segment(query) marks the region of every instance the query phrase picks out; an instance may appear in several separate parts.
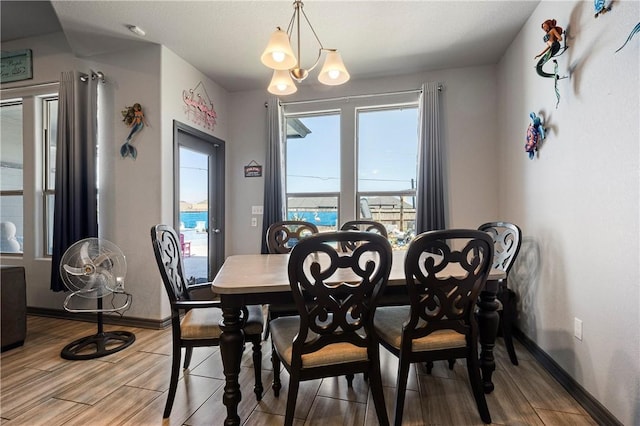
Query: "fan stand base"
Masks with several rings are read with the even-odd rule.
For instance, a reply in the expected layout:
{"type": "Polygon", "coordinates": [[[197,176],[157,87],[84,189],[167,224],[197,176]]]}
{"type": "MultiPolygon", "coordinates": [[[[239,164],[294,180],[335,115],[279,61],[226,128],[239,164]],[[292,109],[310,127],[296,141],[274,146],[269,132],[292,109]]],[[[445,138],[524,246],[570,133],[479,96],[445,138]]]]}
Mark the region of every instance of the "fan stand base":
{"type": "Polygon", "coordinates": [[[97,358],[109,355],[124,349],[134,343],[136,337],[133,333],[125,331],[114,331],[110,332],[104,332],[91,336],[84,337],[80,339],[76,340],[65,346],[61,352],[61,357],[70,360],[84,360],[97,358]]]}

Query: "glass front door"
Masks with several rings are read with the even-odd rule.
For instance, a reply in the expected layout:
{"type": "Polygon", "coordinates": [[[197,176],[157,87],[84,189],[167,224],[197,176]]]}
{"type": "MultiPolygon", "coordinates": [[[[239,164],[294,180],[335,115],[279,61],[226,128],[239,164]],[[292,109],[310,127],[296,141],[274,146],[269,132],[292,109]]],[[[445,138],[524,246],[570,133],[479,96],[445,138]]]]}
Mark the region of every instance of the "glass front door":
{"type": "Polygon", "coordinates": [[[176,194],[175,201],[177,213],[175,229],[179,232],[185,277],[191,284],[211,281],[217,272],[224,258],[223,248],[224,244],[223,222],[224,208],[224,143],[218,139],[176,122],[176,165],[175,182],[176,194]]]}

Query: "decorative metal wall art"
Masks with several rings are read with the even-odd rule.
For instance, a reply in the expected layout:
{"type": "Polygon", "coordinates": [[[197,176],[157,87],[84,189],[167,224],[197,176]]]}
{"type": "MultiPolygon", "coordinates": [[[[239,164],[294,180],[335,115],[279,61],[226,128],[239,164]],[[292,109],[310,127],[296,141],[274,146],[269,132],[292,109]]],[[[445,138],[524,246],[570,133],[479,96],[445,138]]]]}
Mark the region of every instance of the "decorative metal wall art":
{"type": "Polygon", "coordinates": [[[123,145],[121,146],[120,151],[122,158],[131,157],[135,160],[137,157],[137,149],[132,145],[134,136],[136,135],[148,124],[144,116],[141,105],[135,102],[132,106],[125,107],[121,112],[123,116],[123,122],[131,129],[123,145]]]}
{"type": "Polygon", "coordinates": [[[535,156],[546,135],[545,130],[542,123],[542,119],[533,112],[530,113],[531,122],[527,129],[526,139],[525,150],[528,154],[530,159],[534,159],[535,156]]]}
{"type": "Polygon", "coordinates": [[[615,51],[616,53],[626,46],[625,45],[633,38],[633,37],[636,33],[640,32],[640,21],[631,31],[627,39],[622,46],[615,51]]]}
{"type": "Polygon", "coordinates": [[[595,13],[594,17],[597,18],[599,16],[604,14],[611,10],[611,6],[612,0],[610,0],[608,6],[607,4],[607,0],[594,0],[594,5],[595,13]]]}
{"type": "Polygon", "coordinates": [[[546,44],[546,48],[533,58],[536,59],[540,58],[536,66],[537,73],[542,77],[554,79],[554,88],[557,100],[556,109],[560,100],[560,93],[558,87],[558,81],[568,76],[560,77],[558,73],[558,63],[554,58],[553,61],[554,66],[553,73],[545,72],[542,67],[551,59],[561,55],[568,49],[566,42],[567,35],[565,33],[564,46],[561,47],[560,41],[563,41],[563,29],[557,25],[555,19],[548,19],[543,22],[541,26],[545,33],[543,40],[546,44]]]}
{"type": "Polygon", "coordinates": [[[200,81],[193,89],[183,90],[182,98],[185,105],[184,109],[188,119],[194,123],[202,126],[210,130],[213,130],[217,122],[217,114],[214,108],[213,103],[210,98],[203,83],[200,81]]]}

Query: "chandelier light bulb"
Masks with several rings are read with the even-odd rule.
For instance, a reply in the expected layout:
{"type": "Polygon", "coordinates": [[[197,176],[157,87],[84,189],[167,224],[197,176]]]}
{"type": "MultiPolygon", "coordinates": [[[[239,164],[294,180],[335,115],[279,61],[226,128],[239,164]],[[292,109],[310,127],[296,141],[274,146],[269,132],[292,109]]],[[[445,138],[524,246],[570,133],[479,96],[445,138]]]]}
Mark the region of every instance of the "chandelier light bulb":
{"type": "Polygon", "coordinates": [[[272,35],[267,46],[264,51],[261,57],[261,60],[264,65],[275,70],[287,70],[292,68],[296,65],[297,61],[291,48],[288,34],[278,27],[272,35]]]}
{"type": "Polygon", "coordinates": [[[346,69],[339,53],[335,50],[328,50],[324,64],[317,79],[322,83],[328,85],[339,85],[347,82],[350,78],[350,76],[346,69]]]}
{"type": "Polygon", "coordinates": [[[292,80],[288,70],[274,70],[273,76],[271,81],[268,87],[269,92],[275,95],[287,95],[295,93],[297,90],[297,88],[292,80]]]}
{"type": "Polygon", "coordinates": [[[278,63],[282,63],[284,61],[285,57],[285,53],[280,51],[275,51],[271,54],[273,60],[278,63]]]}

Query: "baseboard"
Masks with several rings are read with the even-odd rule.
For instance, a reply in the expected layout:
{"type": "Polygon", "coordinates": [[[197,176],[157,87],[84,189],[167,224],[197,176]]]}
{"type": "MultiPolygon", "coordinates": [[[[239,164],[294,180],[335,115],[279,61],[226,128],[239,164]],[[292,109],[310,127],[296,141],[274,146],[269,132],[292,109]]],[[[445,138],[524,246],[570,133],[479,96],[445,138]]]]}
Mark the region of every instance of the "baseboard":
{"type": "Polygon", "coordinates": [[[576,400],[593,418],[598,424],[615,425],[623,426],[603,405],[590,394],[564,370],[545,352],[533,341],[526,336],[518,329],[513,327],[513,336],[519,340],[529,351],[538,362],[550,373],[552,377],[566,389],[576,400]]]}
{"type": "MultiPolygon", "coordinates": [[[[103,314],[103,323],[108,324],[143,328],[154,329],[164,329],[171,326],[171,322],[170,318],[163,320],[155,320],[139,318],[123,317],[116,315],[103,314]]],[[[27,314],[31,315],[47,317],[73,320],[89,322],[97,322],[97,314],[93,313],[73,313],[63,310],[50,309],[46,308],[27,307],[27,314]]]]}

